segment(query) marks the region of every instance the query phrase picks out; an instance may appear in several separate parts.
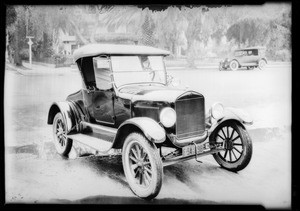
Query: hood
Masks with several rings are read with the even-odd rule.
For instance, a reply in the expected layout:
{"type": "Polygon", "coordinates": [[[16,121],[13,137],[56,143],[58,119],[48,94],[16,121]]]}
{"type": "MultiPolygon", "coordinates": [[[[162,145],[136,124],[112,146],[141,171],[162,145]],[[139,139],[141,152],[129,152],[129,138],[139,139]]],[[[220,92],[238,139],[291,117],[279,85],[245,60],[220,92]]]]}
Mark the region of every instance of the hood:
{"type": "Polygon", "coordinates": [[[151,84],[153,85],[130,85],[123,88],[119,89],[119,97],[131,100],[132,102],[141,101],[153,101],[174,102],[177,98],[185,93],[193,92],[195,91],[188,90],[169,87],[165,86],[155,85],[151,84]]]}

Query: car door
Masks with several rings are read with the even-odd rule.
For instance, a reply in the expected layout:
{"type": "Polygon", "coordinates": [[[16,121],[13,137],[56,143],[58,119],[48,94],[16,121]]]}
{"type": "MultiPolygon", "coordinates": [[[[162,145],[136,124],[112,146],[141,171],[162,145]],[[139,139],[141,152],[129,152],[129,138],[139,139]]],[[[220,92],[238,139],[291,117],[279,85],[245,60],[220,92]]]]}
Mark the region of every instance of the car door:
{"type": "Polygon", "coordinates": [[[248,56],[247,63],[252,65],[256,63],[255,62],[257,57],[257,51],[256,53],[255,49],[252,49],[247,51],[248,56]]]}
{"type": "Polygon", "coordinates": [[[249,62],[249,58],[247,52],[248,51],[241,51],[240,64],[243,65],[247,64],[249,62]]]}
{"type": "Polygon", "coordinates": [[[94,118],[98,123],[112,124],[113,126],[114,122],[114,111],[113,106],[114,94],[111,81],[111,72],[110,68],[109,59],[106,57],[95,57],[97,58],[93,58],[94,70],[95,75],[96,89],[93,91],[92,96],[92,107],[94,118]]]}

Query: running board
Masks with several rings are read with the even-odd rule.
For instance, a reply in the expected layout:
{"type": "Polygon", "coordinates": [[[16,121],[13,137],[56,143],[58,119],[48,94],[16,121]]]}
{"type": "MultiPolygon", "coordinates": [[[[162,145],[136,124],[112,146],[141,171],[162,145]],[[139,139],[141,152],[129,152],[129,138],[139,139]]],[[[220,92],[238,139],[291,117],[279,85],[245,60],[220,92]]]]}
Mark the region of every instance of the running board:
{"type": "Polygon", "coordinates": [[[77,141],[100,152],[103,153],[104,153],[108,152],[111,148],[113,144],[113,142],[109,142],[102,139],[97,138],[92,136],[80,133],[77,134],[69,135],[67,137],[75,141],[77,141]]]}

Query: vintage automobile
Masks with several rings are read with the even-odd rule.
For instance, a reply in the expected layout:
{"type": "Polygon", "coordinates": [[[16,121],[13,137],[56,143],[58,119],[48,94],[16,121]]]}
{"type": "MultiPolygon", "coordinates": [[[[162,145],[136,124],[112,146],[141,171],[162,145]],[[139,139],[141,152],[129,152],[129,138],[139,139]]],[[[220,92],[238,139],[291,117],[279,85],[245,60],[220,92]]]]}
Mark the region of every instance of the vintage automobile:
{"type": "Polygon", "coordinates": [[[79,157],[85,154],[100,156],[111,155],[122,155],[122,163],[126,179],[133,193],[142,198],[149,199],[156,197],[162,187],[163,167],[191,159],[195,159],[200,162],[199,157],[206,155],[212,155],[220,166],[228,170],[236,172],[245,168],[248,164],[252,155],[252,142],[244,124],[252,124],[252,119],[248,114],[240,109],[229,107],[225,107],[220,103],[214,103],[205,115],[205,99],[203,95],[193,90],[173,86],[164,64],[164,57],[170,55],[168,51],[150,47],[135,45],[89,44],[76,50],[73,55],[76,62],[82,78],[82,89],[68,96],[65,101],[54,102],[51,106],[48,115],[48,124],[53,124],[53,132],[54,142],[57,152],[61,155],[67,157],[73,148],[79,157]]]}
{"type": "Polygon", "coordinates": [[[239,68],[245,67],[249,70],[256,68],[262,69],[266,66],[267,62],[267,60],[265,56],[265,47],[248,47],[250,48],[246,48],[235,50],[232,56],[223,60],[219,63],[219,69],[220,71],[229,69],[233,70],[237,70],[239,68]]]}

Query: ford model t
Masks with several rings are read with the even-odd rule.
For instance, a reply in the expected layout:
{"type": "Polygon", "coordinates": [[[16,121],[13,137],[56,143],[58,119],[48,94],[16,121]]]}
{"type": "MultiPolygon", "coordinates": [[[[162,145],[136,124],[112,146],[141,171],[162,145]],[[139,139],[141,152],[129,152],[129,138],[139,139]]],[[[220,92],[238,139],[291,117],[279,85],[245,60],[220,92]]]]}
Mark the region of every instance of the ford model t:
{"type": "Polygon", "coordinates": [[[221,103],[214,103],[205,114],[205,97],[198,92],[173,86],[164,64],[164,58],[170,52],[151,47],[131,45],[91,44],[74,51],[74,58],[78,66],[83,81],[81,90],[68,96],[65,101],[54,102],[50,108],[48,116],[48,124],[53,124],[54,143],[58,153],[63,156],[68,156],[72,148],[76,148],[79,156],[87,152],[91,154],[104,156],[116,152],[121,153],[124,172],[132,192],[141,198],[148,199],[155,198],[162,187],[163,167],[191,159],[198,160],[200,156],[212,155],[220,166],[231,171],[238,171],[244,169],[249,163],[252,153],[252,142],[245,128],[244,124],[252,124],[251,118],[242,110],[223,106],[221,103]]]}

